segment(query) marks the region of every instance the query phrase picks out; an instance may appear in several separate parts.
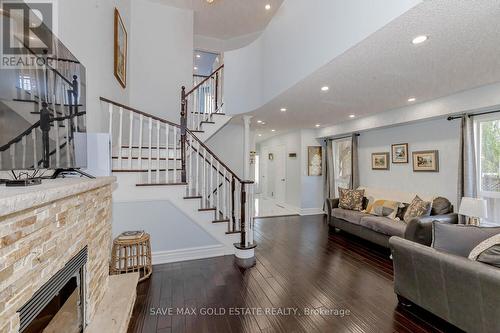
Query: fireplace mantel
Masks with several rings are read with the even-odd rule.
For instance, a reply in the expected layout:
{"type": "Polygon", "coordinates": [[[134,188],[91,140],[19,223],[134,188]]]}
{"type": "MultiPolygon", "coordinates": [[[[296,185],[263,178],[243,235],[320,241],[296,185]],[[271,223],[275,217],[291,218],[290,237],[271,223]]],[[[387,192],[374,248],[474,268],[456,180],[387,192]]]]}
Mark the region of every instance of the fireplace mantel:
{"type": "Polygon", "coordinates": [[[66,263],[84,248],[88,247],[88,260],[86,266],[86,323],[91,323],[96,310],[103,299],[108,286],[111,237],[111,215],[112,187],[115,180],[114,176],[95,179],[73,178],[45,180],[42,185],[25,188],[8,188],[0,185],[0,332],[19,332],[19,315],[17,311],[53,276],[64,267],[66,263]]]}

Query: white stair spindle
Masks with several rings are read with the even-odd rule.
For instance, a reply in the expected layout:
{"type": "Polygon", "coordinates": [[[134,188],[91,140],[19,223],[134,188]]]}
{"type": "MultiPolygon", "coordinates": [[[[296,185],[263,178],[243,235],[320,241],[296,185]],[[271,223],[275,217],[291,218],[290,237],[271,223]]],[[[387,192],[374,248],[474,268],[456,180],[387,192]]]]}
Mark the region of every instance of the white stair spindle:
{"type": "MultiPolygon", "coordinates": [[[[157,147],[157,159],[156,178],[156,182],[159,183],[160,181],[160,154],[160,128],[161,124],[159,120],[157,120],[157,134],[157,138],[156,143],[157,147]]],[[[167,168],[168,166],[168,158],[167,156],[166,162],[167,168]]]]}
{"type": "Polygon", "coordinates": [[[220,187],[221,181],[220,172],[220,163],[221,162],[217,161],[216,177],[217,201],[216,205],[217,211],[216,209],[217,215],[217,217],[219,217],[222,210],[221,207],[221,203],[222,187],[220,187]]]}
{"type": "Polygon", "coordinates": [[[123,109],[121,106],[119,109],[119,127],[118,146],[118,165],[121,170],[122,168],[122,161],[123,133],[123,109]]]}
{"type": "Polygon", "coordinates": [[[152,178],[152,118],[149,118],[148,128],[149,132],[149,136],[148,155],[148,183],[151,184],[152,178]]]}
{"type": "Polygon", "coordinates": [[[166,159],[167,157],[166,164],[166,183],[169,183],[170,179],[169,174],[169,163],[168,159],[170,158],[169,137],[170,133],[169,134],[170,125],[168,124],[166,124],[166,144],[167,150],[166,159]]]}
{"type": "MultiPolygon", "coordinates": [[[[59,167],[60,165],[60,137],[59,128],[60,124],[59,121],[54,121],[55,133],[56,154],[56,166],[59,167]]],[[[53,95],[52,103],[53,111],[53,117],[56,118],[58,117],[58,113],[57,115],[55,100],[57,96],[53,95]]]]}
{"type": "Polygon", "coordinates": [[[227,191],[226,170],[224,167],[223,171],[222,180],[223,184],[222,189],[222,197],[223,201],[222,204],[223,218],[227,218],[228,216],[227,207],[227,191]]]}
{"type": "Polygon", "coordinates": [[[37,144],[36,131],[34,128],[31,133],[32,135],[33,153],[33,165],[35,169],[37,166],[37,144]]]}
{"type": "MultiPolygon", "coordinates": [[[[108,107],[109,117],[109,134],[112,142],[113,126],[113,104],[110,103],[108,107]]],[[[64,102],[65,101],[61,100],[61,104],[64,104],[64,102]]]]}
{"type": "Polygon", "coordinates": [[[206,179],[207,179],[206,174],[206,153],[207,153],[205,149],[204,149],[202,161],[202,169],[203,173],[202,178],[202,195],[203,199],[202,201],[206,206],[207,197],[207,193],[206,186],[207,188],[206,179]]]}
{"type": "Polygon", "coordinates": [[[67,167],[70,167],[71,165],[71,161],[70,150],[71,152],[70,145],[70,139],[69,141],[70,135],[70,121],[69,119],[65,119],[66,133],[66,146],[65,144],[66,150],[66,163],[67,167]]]}
{"type": "Polygon", "coordinates": [[[128,155],[129,161],[128,166],[129,164],[129,170],[133,169],[132,168],[132,163],[133,137],[133,116],[134,116],[133,112],[130,111],[129,114],[129,142],[128,155]]]}
{"type": "Polygon", "coordinates": [[[193,174],[193,166],[195,153],[193,148],[194,140],[190,139],[192,140],[189,140],[189,147],[188,152],[190,149],[190,154],[187,154],[189,162],[188,184],[188,188],[190,191],[194,189],[193,184],[194,179],[193,174]]]}
{"type": "MultiPolygon", "coordinates": [[[[173,127],[173,144],[174,148],[173,165],[174,165],[173,170],[173,182],[176,183],[177,181],[177,138],[177,127],[173,127]]],[[[167,166],[169,164],[167,159],[167,166]]]]}
{"type": "Polygon", "coordinates": [[[210,206],[211,208],[214,207],[214,199],[213,199],[215,194],[214,193],[214,183],[213,164],[213,157],[214,156],[210,155],[209,173],[210,179],[209,196],[210,194],[210,206]]]}
{"type": "Polygon", "coordinates": [[[138,170],[142,170],[142,150],[143,132],[143,116],[141,113],[139,121],[139,131],[138,150],[138,170]]]}
{"type": "Polygon", "coordinates": [[[196,191],[196,195],[200,195],[201,194],[199,186],[200,186],[200,144],[197,140],[197,152],[195,153],[196,161],[196,191]]]}
{"type": "Polygon", "coordinates": [[[12,169],[16,169],[16,143],[14,142],[11,146],[10,150],[11,156],[11,163],[12,169]]]}
{"type": "Polygon", "coordinates": [[[26,169],[26,143],[27,139],[25,134],[22,138],[22,168],[25,169],[26,169]]]}

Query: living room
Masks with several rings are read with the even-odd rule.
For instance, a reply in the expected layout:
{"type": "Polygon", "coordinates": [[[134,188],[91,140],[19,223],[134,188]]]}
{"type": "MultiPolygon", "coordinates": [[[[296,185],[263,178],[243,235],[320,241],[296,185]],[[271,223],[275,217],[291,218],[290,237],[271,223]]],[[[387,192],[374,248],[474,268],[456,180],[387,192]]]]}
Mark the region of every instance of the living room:
{"type": "Polygon", "coordinates": [[[296,0],[143,0],[41,1],[0,0],[2,36],[0,79],[0,332],[500,332],[500,87],[498,1],[431,1],[409,0],[370,1],[296,0]]]}

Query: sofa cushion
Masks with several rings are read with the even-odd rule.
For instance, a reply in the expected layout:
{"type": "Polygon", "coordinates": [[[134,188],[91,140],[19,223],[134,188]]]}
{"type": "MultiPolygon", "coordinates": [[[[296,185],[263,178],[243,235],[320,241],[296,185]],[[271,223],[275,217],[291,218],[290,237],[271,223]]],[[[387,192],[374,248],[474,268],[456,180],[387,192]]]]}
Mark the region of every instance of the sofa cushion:
{"type": "Polygon", "coordinates": [[[366,216],[368,215],[359,211],[349,210],[341,208],[334,208],[332,211],[332,215],[336,218],[345,220],[351,223],[359,225],[362,217],[366,216]]]}
{"type": "Polygon", "coordinates": [[[438,197],[433,200],[432,205],[431,215],[443,215],[448,214],[453,212],[453,207],[448,199],[442,197],[438,197]]]}
{"type": "Polygon", "coordinates": [[[396,236],[403,237],[407,225],[403,222],[397,221],[384,217],[366,215],[361,218],[360,225],[371,230],[390,236],[396,236]]]}
{"type": "Polygon", "coordinates": [[[406,211],[405,215],[404,216],[404,222],[409,223],[411,219],[416,218],[414,217],[428,216],[430,215],[432,206],[432,202],[428,202],[423,200],[418,196],[416,196],[410,204],[406,211]]]}
{"type": "Polygon", "coordinates": [[[474,260],[500,268],[500,233],[487,239],[483,241],[474,248],[469,255],[469,259],[474,260]]]}
{"type": "Polygon", "coordinates": [[[461,256],[467,258],[473,249],[481,242],[495,235],[500,233],[500,227],[481,227],[469,225],[462,225],[442,223],[435,221],[433,223],[433,238],[432,247],[439,251],[461,256]]]}
{"type": "Polygon", "coordinates": [[[339,195],[339,207],[345,209],[350,210],[361,211],[363,208],[364,190],[355,190],[345,189],[338,187],[339,195]]]}

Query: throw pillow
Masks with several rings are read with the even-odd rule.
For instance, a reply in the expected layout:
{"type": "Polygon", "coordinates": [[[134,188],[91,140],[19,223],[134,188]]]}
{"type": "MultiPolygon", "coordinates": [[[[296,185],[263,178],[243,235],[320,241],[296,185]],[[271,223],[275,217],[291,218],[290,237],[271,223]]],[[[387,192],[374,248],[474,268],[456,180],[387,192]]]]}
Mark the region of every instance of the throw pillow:
{"type": "Polygon", "coordinates": [[[345,209],[350,210],[361,211],[363,208],[363,204],[364,190],[355,190],[345,189],[338,187],[339,195],[339,207],[345,209]]]}
{"type": "Polygon", "coordinates": [[[433,221],[433,241],[431,246],[436,250],[468,258],[472,250],[481,242],[491,237],[500,233],[500,227],[481,227],[468,225],[441,223],[437,221],[433,221]]]}
{"type": "Polygon", "coordinates": [[[373,203],[373,204],[370,208],[370,209],[367,213],[378,216],[382,216],[387,217],[391,219],[395,219],[400,205],[400,203],[398,202],[387,200],[378,200],[373,203]]]}
{"type": "Polygon", "coordinates": [[[401,220],[399,221],[404,221],[404,216],[409,206],[409,204],[407,203],[402,203],[400,206],[396,215],[396,219],[401,220]]]}
{"type": "Polygon", "coordinates": [[[416,217],[429,216],[431,211],[432,205],[432,204],[433,203],[424,201],[418,196],[416,196],[410,204],[406,211],[404,216],[404,220],[407,224],[410,220],[416,217]]]}
{"type": "Polygon", "coordinates": [[[468,258],[477,261],[500,268],[500,234],[498,234],[489,238],[488,238],[477,245],[470,253],[468,258]]]}
{"type": "Polygon", "coordinates": [[[431,214],[432,216],[437,215],[442,215],[452,213],[453,209],[452,205],[448,199],[442,197],[438,197],[433,200],[431,214]]]}

